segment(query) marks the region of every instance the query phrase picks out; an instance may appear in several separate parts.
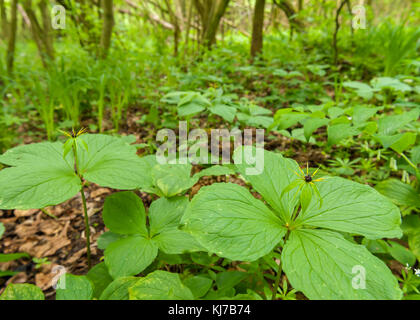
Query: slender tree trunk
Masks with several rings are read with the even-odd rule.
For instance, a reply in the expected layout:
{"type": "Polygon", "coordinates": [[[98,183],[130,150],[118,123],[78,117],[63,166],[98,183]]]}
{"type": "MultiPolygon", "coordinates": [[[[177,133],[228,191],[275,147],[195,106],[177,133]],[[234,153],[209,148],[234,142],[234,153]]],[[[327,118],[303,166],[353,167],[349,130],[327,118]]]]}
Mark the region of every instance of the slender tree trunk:
{"type": "Polygon", "coordinates": [[[252,26],[251,53],[250,51],[251,57],[252,62],[256,55],[262,53],[263,45],[263,32],[264,18],[265,0],[256,0],[253,17],[252,26]]]}
{"type": "Polygon", "coordinates": [[[274,4],[276,5],[284,12],[288,19],[290,25],[291,31],[291,33],[294,28],[298,31],[299,31],[303,29],[303,22],[295,17],[296,13],[296,12],[291,3],[287,0],[273,0],[274,4]]]}
{"type": "Polygon", "coordinates": [[[13,0],[11,6],[11,14],[10,31],[9,35],[7,53],[6,60],[7,70],[9,74],[10,75],[11,75],[13,71],[13,67],[15,50],[16,39],[17,29],[17,10],[18,0],[13,0]]]}
{"type": "Polygon", "coordinates": [[[207,30],[205,35],[204,40],[208,48],[210,49],[212,45],[216,42],[216,36],[220,21],[224,14],[226,10],[230,0],[221,0],[214,5],[212,11],[211,9],[210,19],[207,30]]]}
{"type": "Polygon", "coordinates": [[[303,8],[303,0],[298,0],[298,12],[300,12],[303,8]]]}
{"type": "Polygon", "coordinates": [[[174,27],[174,34],[173,32],[174,40],[174,57],[178,56],[179,39],[180,35],[180,31],[179,20],[176,13],[172,8],[171,2],[169,0],[165,0],[165,2],[169,15],[171,23],[174,27]]]}
{"type": "MultiPolygon", "coordinates": [[[[48,67],[47,58],[50,60],[54,60],[54,52],[52,42],[52,38],[49,27],[48,25],[47,30],[49,31],[43,30],[32,8],[32,0],[25,0],[24,5],[24,9],[26,13],[30,23],[30,28],[35,42],[38,48],[39,53],[41,57],[44,67],[48,67]]],[[[47,10],[46,1],[42,0],[39,5],[41,11],[44,27],[51,22],[47,10]]]]}
{"type": "Polygon", "coordinates": [[[50,11],[47,4],[46,0],[42,0],[39,2],[39,6],[41,13],[43,28],[43,35],[45,46],[46,51],[48,56],[51,60],[53,60],[55,55],[54,51],[53,42],[53,32],[51,24],[52,19],[51,21],[50,11]]]}
{"type": "Polygon", "coordinates": [[[339,17],[342,9],[348,0],[342,0],[336,12],[335,19],[335,31],[334,31],[332,44],[333,50],[333,54],[334,64],[337,65],[338,59],[338,58],[337,37],[340,26],[339,17]]]}
{"type": "Polygon", "coordinates": [[[6,9],[4,0],[0,0],[0,11],[1,27],[2,31],[0,36],[1,36],[5,39],[9,38],[8,37],[8,31],[9,27],[7,17],[6,9]]]}
{"type": "Polygon", "coordinates": [[[216,42],[216,36],[219,25],[222,18],[229,4],[230,0],[194,0],[194,4],[198,13],[199,13],[201,25],[201,35],[200,39],[201,43],[205,45],[210,49],[212,45],[216,42]]]}
{"type": "Polygon", "coordinates": [[[112,34],[112,30],[114,25],[113,4],[113,0],[102,0],[103,14],[103,22],[101,40],[100,47],[101,45],[101,51],[100,56],[104,59],[107,55],[110,47],[112,34]]]}
{"type": "Polygon", "coordinates": [[[189,6],[188,14],[187,19],[187,23],[185,37],[185,42],[183,55],[185,55],[188,49],[189,40],[190,34],[191,24],[193,9],[194,8],[193,3],[190,3],[189,6]]]}

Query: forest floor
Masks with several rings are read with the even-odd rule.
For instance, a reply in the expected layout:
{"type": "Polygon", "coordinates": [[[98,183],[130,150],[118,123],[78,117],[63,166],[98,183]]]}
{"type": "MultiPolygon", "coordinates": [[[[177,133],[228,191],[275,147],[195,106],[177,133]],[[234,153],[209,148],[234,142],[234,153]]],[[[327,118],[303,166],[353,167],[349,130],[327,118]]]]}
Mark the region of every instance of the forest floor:
{"type": "MultiPolygon", "coordinates": [[[[0,243],[0,252],[7,253],[27,252],[31,257],[49,259],[40,265],[29,258],[23,258],[1,264],[0,271],[14,271],[19,273],[8,277],[0,277],[0,294],[9,283],[34,283],[43,290],[47,299],[52,299],[56,296],[52,285],[58,277],[58,272],[63,266],[67,272],[78,275],[86,274],[88,270],[85,230],[81,197],[79,193],[76,197],[59,205],[47,208],[43,211],[38,209],[28,210],[0,210],[0,220],[5,226],[6,230],[0,243]]],[[[308,162],[313,167],[326,163],[330,156],[315,145],[303,148],[303,144],[299,141],[277,134],[270,134],[265,140],[265,149],[287,152],[287,156],[294,159],[303,166],[308,162]]],[[[102,233],[106,231],[101,215],[104,197],[116,191],[91,184],[87,188],[86,195],[88,212],[91,228],[92,265],[99,263],[103,257],[103,251],[97,247],[97,240],[102,233]]],[[[121,135],[134,135],[137,143],[146,143],[156,136],[156,130],[152,125],[140,126],[136,122],[144,111],[138,108],[131,108],[127,116],[127,120],[120,130],[121,135]]],[[[218,182],[226,181],[226,176],[204,177],[187,193],[191,198],[203,186],[218,182]]],[[[142,199],[147,209],[155,196],[140,192],[136,192],[142,199]]],[[[400,274],[403,266],[393,259],[389,266],[394,273],[400,274]]],[[[229,182],[246,185],[240,178],[234,176],[229,178],[229,182]]],[[[206,127],[206,119],[201,117],[199,127],[206,127]]],[[[29,136],[24,139],[25,143],[36,142],[29,136]]],[[[83,125],[87,127],[92,120],[86,119],[83,125]]],[[[197,172],[202,168],[194,166],[193,171],[197,172]]],[[[20,131],[25,132],[28,128],[22,127],[20,131]]],[[[261,198],[254,191],[254,196],[261,198]]],[[[319,135],[324,135],[320,130],[319,135]]],[[[28,126],[27,122],[22,126],[28,126]]],[[[38,129],[34,127],[32,131],[38,129]]]]}

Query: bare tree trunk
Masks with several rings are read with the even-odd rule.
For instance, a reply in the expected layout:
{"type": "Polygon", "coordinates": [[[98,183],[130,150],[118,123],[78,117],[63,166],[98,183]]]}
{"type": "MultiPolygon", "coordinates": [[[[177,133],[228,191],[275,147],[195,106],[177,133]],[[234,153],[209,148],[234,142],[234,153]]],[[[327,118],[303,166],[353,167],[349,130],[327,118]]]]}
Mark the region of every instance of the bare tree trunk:
{"type": "Polygon", "coordinates": [[[188,50],[189,38],[190,34],[191,24],[193,9],[194,8],[193,3],[190,3],[189,8],[187,19],[187,23],[185,37],[185,41],[184,50],[183,54],[185,55],[187,50],[188,50]]]}
{"type": "Polygon", "coordinates": [[[298,0],[298,12],[300,12],[303,8],[303,0],[298,0]]]}
{"type": "Polygon", "coordinates": [[[333,53],[334,60],[334,64],[337,65],[338,59],[338,58],[337,37],[340,26],[339,17],[342,9],[348,0],[342,0],[342,1],[336,12],[335,19],[335,30],[333,36],[333,40],[332,44],[334,55],[333,53]]]}
{"type": "Polygon", "coordinates": [[[291,3],[287,0],[273,0],[274,4],[278,6],[285,14],[288,18],[291,30],[295,29],[299,31],[303,29],[303,25],[302,21],[301,21],[295,17],[296,13],[296,12],[291,3]]]}
{"type": "Polygon", "coordinates": [[[4,39],[7,39],[9,31],[8,30],[9,27],[7,17],[6,9],[4,0],[0,0],[0,12],[1,26],[2,30],[1,35],[4,39]]]}
{"type": "Polygon", "coordinates": [[[46,0],[42,0],[39,2],[39,6],[41,13],[43,28],[43,35],[45,46],[46,51],[48,56],[51,60],[53,60],[55,55],[54,51],[53,42],[53,32],[51,24],[51,20],[50,11],[47,4],[46,0]]]}
{"type": "Polygon", "coordinates": [[[173,32],[174,38],[174,55],[175,57],[178,56],[178,52],[179,42],[180,31],[179,20],[176,13],[172,8],[171,2],[169,0],[165,0],[165,2],[169,15],[171,22],[171,23],[174,27],[174,34],[173,32]]]}
{"type": "Polygon", "coordinates": [[[205,35],[204,40],[208,48],[212,48],[211,47],[216,41],[216,37],[218,26],[219,28],[220,21],[224,14],[226,10],[230,0],[220,0],[217,4],[213,6],[213,8],[210,20],[207,31],[205,35]]]}
{"type": "Polygon", "coordinates": [[[16,39],[17,29],[17,10],[18,0],[13,0],[11,6],[11,14],[10,29],[8,43],[7,53],[6,60],[7,70],[9,74],[10,75],[11,75],[13,71],[13,67],[15,50],[16,39]]]}
{"type": "Polygon", "coordinates": [[[201,22],[201,42],[205,45],[210,49],[212,45],[216,42],[216,36],[220,21],[224,14],[229,4],[230,0],[194,0],[194,4],[198,13],[199,13],[201,22]]]}
{"type": "Polygon", "coordinates": [[[251,57],[251,61],[253,61],[256,55],[262,53],[263,45],[263,32],[264,18],[265,0],[256,0],[253,17],[252,26],[251,53],[250,51],[251,57]]]}
{"type": "Polygon", "coordinates": [[[100,56],[104,59],[107,55],[110,47],[112,34],[112,30],[114,25],[113,4],[113,0],[102,0],[103,14],[103,23],[102,30],[100,48],[101,46],[101,51],[100,56]]]}
{"type": "Polygon", "coordinates": [[[24,5],[24,9],[26,13],[30,23],[30,28],[34,39],[38,48],[39,53],[41,57],[44,67],[49,66],[46,59],[47,57],[50,61],[54,60],[54,52],[53,48],[51,30],[49,25],[51,22],[46,4],[45,0],[42,0],[39,4],[43,21],[44,29],[46,26],[47,30],[43,30],[32,8],[32,0],[25,0],[24,5]]]}

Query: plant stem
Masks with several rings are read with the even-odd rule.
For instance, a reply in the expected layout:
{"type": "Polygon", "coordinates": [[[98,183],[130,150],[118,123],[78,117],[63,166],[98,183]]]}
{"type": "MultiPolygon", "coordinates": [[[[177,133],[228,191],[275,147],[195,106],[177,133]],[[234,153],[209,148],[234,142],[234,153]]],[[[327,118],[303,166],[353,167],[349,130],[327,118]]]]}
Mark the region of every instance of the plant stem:
{"type": "Polygon", "coordinates": [[[59,218],[46,210],[47,209],[42,208],[40,209],[41,211],[42,212],[48,216],[57,220],[59,218]]]}
{"type": "MultiPolygon", "coordinates": [[[[281,275],[282,273],[282,260],[281,260],[280,261],[277,273],[273,290],[272,299],[270,300],[275,300],[276,295],[278,287],[279,287],[281,275]]],[[[286,243],[288,239],[290,233],[289,229],[286,234],[284,239],[284,243],[283,248],[286,243]]],[[[281,249],[280,254],[282,251],[281,249]]],[[[280,255],[280,260],[281,258],[281,256],[280,255]]]]}
{"type": "Polygon", "coordinates": [[[416,172],[418,172],[418,170],[417,166],[414,165],[406,155],[405,157],[405,154],[401,152],[401,153],[398,154],[403,157],[410,166],[413,167],[416,172]]]}
{"type": "Polygon", "coordinates": [[[271,301],[272,300],[275,300],[276,295],[277,291],[277,289],[279,286],[281,276],[282,272],[282,261],[280,260],[279,266],[276,277],[275,281],[274,288],[271,301]]]}
{"type": "Polygon", "coordinates": [[[84,216],[85,226],[86,246],[87,250],[88,268],[92,267],[91,266],[91,259],[90,240],[90,232],[89,219],[87,211],[86,199],[84,193],[84,189],[83,184],[80,193],[81,191],[81,194],[83,205],[84,216]]]}

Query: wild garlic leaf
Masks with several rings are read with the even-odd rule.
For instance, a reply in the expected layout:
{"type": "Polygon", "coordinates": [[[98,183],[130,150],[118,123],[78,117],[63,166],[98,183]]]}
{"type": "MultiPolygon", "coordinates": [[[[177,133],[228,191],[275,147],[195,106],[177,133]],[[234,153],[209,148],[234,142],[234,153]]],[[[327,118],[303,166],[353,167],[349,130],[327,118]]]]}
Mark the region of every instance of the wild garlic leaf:
{"type": "Polygon", "coordinates": [[[194,297],[190,289],[181,282],[178,274],[157,270],[138,280],[128,291],[130,300],[193,300],[194,297]]]}
{"type": "Polygon", "coordinates": [[[205,247],[208,251],[233,260],[253,261],[269,253],[280,241],[286,232],[280,219],[259,200],[255,199],[245,188],[235,184],[227,183],[217,183],[210,186],[203,187],[192,200],[183,220],[187,231],[191,232],[201,245],[205,247]]]}
{"type": "Polygon", "coordinates": [[[10,283],[6,288],[0,296],[0,300],[45,300],[44,294],[40,288],[34,285],[30,284],[16,284],[10,283]]]}
{"type": "Polygon", "coordinates": [[[402,236],[402,232],[400,228],[401,221],[399,209],[388,199],[369,186],[350,181],[339,177],[327,177],[324,181],[318,182],[317,186],[323,200],[321,208],[316,197],[314,197],[306,212],[299,214],[296,223],[316,227],[320,227],[362,235],[370,239],[379,239],[385,237],[394,238],[398,238],[402,236]]]}
{"type": "Polygon", "coordinates": [[[75,173],[72,164],[72,159],[70,155],[63,159],[63,145],[59,142],[53,143],[46,142],[21,146],[11,149],[4,154],[0,156],[0,162],[12,167],[0,170],[0,209],[29,209],[40,208],[61,203],[73,197],[76,193],[80,191],[81,185],[80,180],[75,173]]]}
{"type": "Polygon", "coordinates": [[[374,256],[362,245],[353,244],[346,240],[338,233],[326,230],[309,230],[302,229],[292,231],[289,238],[284,247],[281,258],[283,263],[283,268],[289,280],[294,288],[302,292],[310,299],[360,299],[364,300],[375,299],[401,299],[402,295],[398,282],[384,262],[374,256]]]}
{"type": "Polygon", "coordinates": [[[294,172],[299,172],[298,165],[294,160],[283,158],[282,155],[264,150],[263,159],[258,161],[263,161],[264,166],[262,174],[248,174],[247,169],[255,167],[255,164],[246,164],[245,157],[241,157],[242,152],[248,152],[255,156],[256,152],[256,148],[247,146],[238,148],[235,150],[233,158],[236,166],[243,177],[251,183],[254,188],[284,221],[288,221],[292,213],[296,201],[292,201],[295,191],[292,191],[282,196],[282,192],[292,181],[296,180],[297,176],[294,172]]]}
{"type": "Polygon", "coordinates": [[[70,274],[64,274],[59,280],[57,284],[56,296],[56,300],[92,300],[94,291],[93,285],[89,279],[85,276],[78,276],[70,274]]]}

